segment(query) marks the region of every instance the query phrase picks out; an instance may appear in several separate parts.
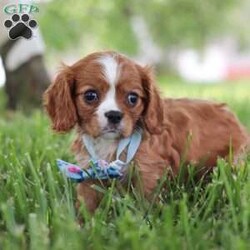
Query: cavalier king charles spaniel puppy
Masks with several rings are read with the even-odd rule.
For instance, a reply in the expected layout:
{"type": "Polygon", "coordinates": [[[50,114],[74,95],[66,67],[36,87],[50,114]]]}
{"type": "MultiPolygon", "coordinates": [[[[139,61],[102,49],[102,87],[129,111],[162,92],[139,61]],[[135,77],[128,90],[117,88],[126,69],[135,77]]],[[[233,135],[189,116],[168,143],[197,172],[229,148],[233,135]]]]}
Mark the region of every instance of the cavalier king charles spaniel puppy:
{"type": "MultiPolygon", "coordinates": [[[[44,103],[53,125],[53,129],[57,132],[67,132],[76,127],[77,137],[72,146],[77,161],[81,168],[88,168],[89,155],[82,141],[83,134],[87,134],[92,140],[99,158],[109,162],[114,160],[119,140],[130,136],[137,127],[142,129],[142,141],[133,159],[135,168],[137,168],[145,197],[150,198],[159,180],[167,170],[173,175],[177,175],[181,165],[187,168],[190,164],[194,166],[199,177],[209,172],[215,166],[218,157],[227,158],[232,150],[235,161],[242,154],[249,144],[249,135],[236,117],[225,104],[202,100],[183,98],[179,99],[161,98],[157,89],[150,67],[143,67],[121,54],[110,51],[93,53],[80,60],[71,66],[64,66],[44,95],[44,103]]],[[[99,181],[91,180],[77,184],[78,207],[82,201],[90,212],[94,212],[101,199],[101,194],[91,187],[99,181]]]]}

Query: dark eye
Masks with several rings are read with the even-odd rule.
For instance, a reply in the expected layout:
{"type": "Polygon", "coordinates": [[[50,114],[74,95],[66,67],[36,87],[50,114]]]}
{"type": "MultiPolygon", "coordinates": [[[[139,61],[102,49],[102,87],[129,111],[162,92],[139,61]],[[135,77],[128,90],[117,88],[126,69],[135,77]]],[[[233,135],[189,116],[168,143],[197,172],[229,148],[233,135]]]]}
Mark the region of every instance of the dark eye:
{"type": "Polygon", "coordinates": [[[138,100],[138,95],[135,93],[130,93],[127,98],[128,104],[131,106],[135,106],[138,100]]]}
{"type": "Polygon", "coordinates": [[[98,100],[98,96],[97,92],[93,90],[89,90],[90,91],[86,91],[84,94],[84,100],[88,103],[93,103],[97,101],[98,100]]]}

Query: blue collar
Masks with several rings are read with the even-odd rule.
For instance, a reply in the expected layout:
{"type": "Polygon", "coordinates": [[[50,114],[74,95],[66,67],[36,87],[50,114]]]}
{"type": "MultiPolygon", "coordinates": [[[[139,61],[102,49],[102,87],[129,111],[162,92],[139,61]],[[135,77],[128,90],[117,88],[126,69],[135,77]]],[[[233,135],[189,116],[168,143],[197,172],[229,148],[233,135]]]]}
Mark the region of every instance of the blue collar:
{"type": "Polygon", "coordinates": [[[80,167],[70,163],[64,161],[59,159],[57,160],[57,164],[60,170],[69,178],[78,182],[82,182],[88,179],[105,179],[118,178],[122,177],[125,169],[129,164],[133,158],[136,153],[141,142],[142,137],[142,133],[140,129],[138,129],[129,137],[122,139],[119,141],[116,153],[116,160],[109,163],[108,162],[97,157],[92,139],[86,134],[83,137],[83,143],[91,158],[89,162],[89,168],[85,169],[81,169],[80,167]],[[120,155],[127,149],[126,160],[124,161],[120,160],[120,155]]]}

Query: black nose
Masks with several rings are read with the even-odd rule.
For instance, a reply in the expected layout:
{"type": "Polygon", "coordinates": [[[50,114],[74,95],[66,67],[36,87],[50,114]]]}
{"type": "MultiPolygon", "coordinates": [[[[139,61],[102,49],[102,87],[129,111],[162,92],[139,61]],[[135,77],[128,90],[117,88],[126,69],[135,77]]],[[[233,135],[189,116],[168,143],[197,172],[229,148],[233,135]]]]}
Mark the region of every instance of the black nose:
{"type": "Polygon", "coordinates": [[[114,124],[118,124],[121,120],[123,116],[123,114],[119,111],[110,111],[108,112],[107,112],[104,114],[107,118],[110,123],[114,124]]]}

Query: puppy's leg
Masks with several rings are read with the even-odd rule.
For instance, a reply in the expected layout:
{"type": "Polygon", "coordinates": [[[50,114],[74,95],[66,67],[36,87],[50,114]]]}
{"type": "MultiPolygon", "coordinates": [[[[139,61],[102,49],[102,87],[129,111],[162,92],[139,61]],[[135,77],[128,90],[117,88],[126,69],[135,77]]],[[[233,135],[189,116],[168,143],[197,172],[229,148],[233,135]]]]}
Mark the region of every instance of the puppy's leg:
{"type": "MultiPolygon", "coordinates": [[[[165,178],[170,179],[177,175],[179,170],[180,161],[180,157],[177,151],[171,148],[167,150],[170,153],[160,155],[158,151],[149,150],[143,151],[139,153],[135,162],[135,166],[137,167],[140,180],[139,181],[140,189],[143,193],[145,197],[150,200],[155,196],[155,192],[158,187],[161,188],[159,185],[165,178]]],[[[138,184],[134,186],[138,186],[138,184]]]]}
{"type": "Polygon", "coordinates": [[[82,204],[86,207],[87,211],[91,214],[93,214],[97,208],[103,196],[102,193],[99,192],[94,189],[93,185],[96,185],[100,183],[96,181],[85,181],[79,184],[78,184],[76,189],[77,191],[77,198],[76,207],[78,219],[81,225],[82,223],[82,219],[79,211],[82,204]]]}
{"type": "Polygon", "coordinates": [[[157,165],[156,163],[153,170],[151,164],[145,164],[142,166],[138,166],[138,171],[134,177],[133,180],[133,184],[138,192],[145,198],[150,201],[151,201],[155,200],[157,195],[156,193],[158,186],[160,183],[164,174],[164,169],[162,165],[161,164],[157,165]]]}

